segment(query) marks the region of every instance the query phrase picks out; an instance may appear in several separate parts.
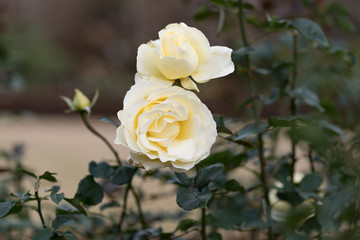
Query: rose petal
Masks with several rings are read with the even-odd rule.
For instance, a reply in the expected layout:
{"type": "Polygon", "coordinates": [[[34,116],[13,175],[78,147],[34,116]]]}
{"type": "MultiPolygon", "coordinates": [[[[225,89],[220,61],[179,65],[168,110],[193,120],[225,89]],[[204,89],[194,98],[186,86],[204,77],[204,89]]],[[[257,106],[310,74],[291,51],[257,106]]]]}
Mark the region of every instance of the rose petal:
{"type": "Polygon", "coordinates": [[[229,74],[234,71],[234,64],[231,59],[232,49],[226,47],[218,46],[214,46],[210,48],[211,50],[211,55],[209,59],[198,66],[198,68],[191,75],[194,80],[199,83],[204,83],[214,78],[218,78],[229,74]]]}
{"type": "Polygon", "coordinates": [[[143,44],[139,46],[137,56],[137,72],[147,75],[150,75],[155,77],[156,78],[164,79],[165,78],[161,72],[158,69],[155,63],[155,58],[156,60],[157,56],[155,48],[156,48],[158,44],[156,41],[152,41],[147,44],[143,44]]]}
{"type": "Polygon", "coordinates": [[[135,153],[134,152],[130,152],[130,158],[136,163],[144,167],[146,171],[159,168],[166,166],[170,166],[170,163],[164,163],[157,159],[151,159],[146,156],[147,155],[135,153]]]}

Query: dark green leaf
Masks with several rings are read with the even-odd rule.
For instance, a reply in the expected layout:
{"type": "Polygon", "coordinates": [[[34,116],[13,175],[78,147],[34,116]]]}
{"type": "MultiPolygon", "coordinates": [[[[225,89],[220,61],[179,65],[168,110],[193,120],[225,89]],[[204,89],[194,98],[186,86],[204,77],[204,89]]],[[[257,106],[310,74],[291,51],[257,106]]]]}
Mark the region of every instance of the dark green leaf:
{"type": "Polygon", "coordinates": [[[55,193],[51,193],[50,198],[51,196],[52,201],[57,204],[59,204],[64,197],[65,196],[64,193],[57,194],[55,193]]]}
{"type": "Polygon", "coordinates": [[[288,84],[289,83],[290,69],[292,66],[292,64],[287,62],[279,62],[275,64],[273,68],[273,74],[275,78],[276,79],[280,89],[284,89],[288,84]]]}
{"type": "Polygon", "coordinates": [[[239,182],[234,179],[230,179],[232,180],[228,180],[225,184],[225,189],[228,191],[238,192],[245,193],[245,191],[244,187],[239,184],[239,182]]]}
{"type": "Polygon", "coordinates": [[[194,16],[194,20],[197,21],[203,20],[204,19],[210,16],[214,15],[215,12],[209,7],[205,5],[200,5],[202,6],[199,6],[194,16]]]}
{"type": "MultiPolygon", "coordinates": [[[[64,200],[65,200],[78,210],[79,212],[86,216],[87,216],[87,212],[86,211],[81,204],[80,200],[76,198],[68,199],[70,198],[64,198],[64,200]]],[[[65,212],[71,213],[75,213],[71,210],[69,209],[64,211],[67,211],[65,212]]],[[[57,208],[57,210],[59,209],[60,211],[64,209],[57,208]]]]}
{"type": "Polygon", "coordinates": [[[59,215],[61,216],[57,216],[52,222],[52,227],[56,230],[62,227],[63,226],[71,225],[74,224],[74,221],[70,218],[69,217],[64,215],[59,215]]]}
{"type": "Polygon", "coordinates": [[[328,47],[329,45],[328,41],[323,31],[318,24],[308,19],[300,18],[299,18],[291,21],[290,20],[290,25],[299,31],[301,35],[303,35],[306,39],[317,42],[317,44],[321,47],[328,47]]]}
{"type": "Polygon", "coordinates": [[[37,176],[33,173],[24,169],[20,169],[19,172],[25,174],[34,178],[37,179],[37,176]]]}
{"type": "Polygon", "coordinates": [[[192,179],[189,178],[185,173],[181,172],[175,172],[175,174],[179,181],[179,183],[184,185],[189,186],[192,184],[192,179]]]}
{"type": "Polygon", "coordinates": [[[256,7],[250,3],[244,2],[243,3],[243,8],[254,11],[256,10],[256,7]]]}
{"type": "Polygon", "coordinates": [[[225,171],[229,171],[234,169],[239,166],[243,161],[245,159],[248,157],[247,153],[235,154],[228,150],[218,152],[211,155],[202,161],[197,165],[201,168],[219,163],[221,163],[224,165],[225,171]]]}
{"type": "Polygon", "coordinates": [[[112,201],[101,205],[100,210],[103,210],[109,208],[116,207],[120,207],[120,204],[115,201],[112,201]]]}
{"type": "Polygon", "coordinates": [[[54,232],[52,230],[48,229],[42,229],[38,231],[37,231],[33,237],[32,240],[47,240],[51,238],[53,236],[54,232]]]}
{"type": "Polygon", "coordinates": [[[210,239],[211,240],[222,240],[222,235],[220,233],[214,232],[212,233],[211,233],[209,237],[210,239]]]}
{"type": "Polygon", "coordinates": [[[217,114],[213,114],[213,118],[216,123],[217,128],[217,132],[220,133],[224,133],[228,134],[233,135],[232,131],[226,127],[224,121],[224,117],[222,116],[217,114]]]}
{"type": "Polygon", "coordinates": [[[320,174],[316,173],[312,173],[307,175],[302,179],[302,180],[299,185],[300,189],[307,192],[311,192],[317,190],[320,186],[322,184],[323,180],[320,174]]]}
{"type": "Polygon", "coordinates": [[[98,164],[96,162],[92,161],[91,161],[89,165],[89,170],[90,174],[97,178],[101,178],[106,179],[110,177],[113,171],[112,167],[106,162],[103,161],[98,164]]]}
{"type": "Polygon", "coordinates": [[[212,195],[209,189],[207,188],[202,189],[202,191],[198,191],[200,190],[196,188],[192,188],[181,186],[180,185],[177,195],[176,201],[179,207],[180,207],[187,211],[191,211],[192,210],[201,207],[201,208],[205,208],[207,207],[207,203],[211,198],[212,195]]]}
{"type": "Polygon", "coordinates": [[[43,179],[46,180],[50,182],[57,182],[56,178],[52,175],[56,175],[56,173],[51,173],[47,171],[39,177],[39,179],[43,179]]]}
{"type": "Polygon", "coordinates": [[[128,183],[131,179],[137,169],[138,168],[136,168],[132,166],[120,166],[122,167],[118,167],[114,173],[111,180],[112,183],[118,185],[122,185],[128,183]]]}
{"type": "Polygon", "coordinates": [[[232,52],[232,61],[236,63],[241,63],[242,60],[245,55],[249,55],[250,53],[254,51],[254,49],[250,47],[242,47],[238,49],[237,49],[232,52]]]}
{"type": "Polygon", "coordinates": [[[210,182],[211,181],[215,179],[223,173],[224,169],[224,165],[220,163],[216,163],[218,164],[211,165],[204,168],[200,169],[195,178],[195,185],[200,188],[202,188],[208,185],[210,182]]]}
{"type": "Polygon", "coordinates": [[[197,221],[190,219],[184,219],[182,220],[178,223],[178,224],[176,228],[176,230],[185,231],[186,231],[191,228],[195,226],[199,225],[199,221],[197,221]]]}
{"type": "Polygon", "coordinates": [[[319,120],[318,123],[319,125],[328,131],[329,131],[333,134],[340,136],[343,136],[343,130],[337,126],[331,123],[324,120],[319,120]]]}
{"type": "Polygon", "coordinates": [[[3,217],[9,213],[13,206],[14,207],[16,203],[16,201],[7,201],[5,202],[0,202],[0,217],[3,217]]]}
{"type": "Polygon", "coordinates": [[[324,108],[320,105],[319,99],[317,95],[309,89],[305,87],[299,87],[292,91],[290,91],[288,92],[291,97],[294,97],[301,100],[309,106],[316,108],[318,111],[323,112],[324,112],[324,108]]]}
{"type": "Polygon", "coordinates": [[[101,186],[96,182],[95,181],[93,176],[89,175],[88,175],[80,181],[75,197],[85,204],[88,205],[95,205],[101,202],[104,196],[104,194],[101,186]]]}
{"type": "Polygon", "coordinates": [[[115,126],[115,127],[119,127],[120,125],[111,119],[110,117],[106,116],[98,119],[101,121],[108,122],[109,123],[115,126]]]}
{"type": "Polygon", "coordinates": [[[268,124],[259,125],[255,123],[253,123],[244,127],[236,133],[236,136],[232,139],[236,141],[239,140],[240,140],[246,137],[254,134],[258,134],[266,130],[268,126],[268,124]]]}
{"type": "Polygon", "coordinates": [[[58,232],[58,235],[63,237],[67,240],[77,240],[77,237],[71,232],[68,231],[64,232],[58,232]]]}
{"type": "Polygon", "coordinates": [[[295,118],[291,117],[286,118],[276,117],[271,116],[269,119],[269,125],[273,127],[292,127],[296,126],[296,123],[294,121],[295,118]]]}

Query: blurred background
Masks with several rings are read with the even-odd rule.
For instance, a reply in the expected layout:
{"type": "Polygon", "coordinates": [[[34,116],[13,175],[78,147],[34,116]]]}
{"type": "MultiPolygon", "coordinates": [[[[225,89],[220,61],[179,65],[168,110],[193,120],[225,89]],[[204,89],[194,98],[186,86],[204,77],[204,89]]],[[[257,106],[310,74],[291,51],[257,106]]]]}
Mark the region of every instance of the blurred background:
{"type": "MultiPolygon", "coordinates": [[[[101,96],[92,111],[92,122],[111,142],[115,135],[113,126],[96,121],[97,116],[108,115],[115,120],[117,111],[121,109],[124,95],[134,82],[134,76],[136,72],[136,56],[139,45],[158,38],[158,31],[170,23],[183,22],[199,29],[208,37],[211,45],[221,45],[236,49],[242,46],[236,14],[225,12],[204,0],[138,0],[134,1],[116,0],[99,1],[91,0],[71,0],[53,1],[31,0],[0,0],[0,148],[8,148],[16,142],[24,142],[27,147],[26,162],[34,169],[58,172],[62,181],[67,181],[71,191],[75,191],[76,185],[72,184],[86,174],[88,161],[111,158],[111,154],[102,143],[87,131],[76,114],[65,115],[66,104],[58,97],[62,95],[72,98],[74,88],[80,88],[90,99],[98,88],[101,96]],[[219,23],[219,16],[225,16],[219,23]],[[66,169],[58,169],[61,165],[66,169]]],[[[249,11],[248,20],[256,25],[256,21],[263,21],[267,14],[285,18],[307,17],[314,20],[323,28],[333,48],[325,53],[319,50],[313,51],[311,56],[301,55],[299,62],[299,81],[324,97],[322,104],[327,106],[332,121],[344,127],[352,129],[357,125],[360,114],[358,110],[360,97],[359,70],[355,57],[359,51],[360,36],[358,32],[360,25],[360,5],[357,0],[289,0],[253,0],[256,11],[249,11]],[[347,49],[344,54],[337,54],[336,49],[347,49]]],[[[236,111],[237,106],[247,97],[247,83],[235,73],[220,79],[215,79],[199,86],[201,100],[207,104],[212,112],[238,118],[246,117],[246,110],[236,111]]],[[[272,69],[274,61],[290,59],[289,37],[284,32],[262,38],[254,42],[254,47],[257,51],[253,55],[254,64],[264,69],[272,69]]],[[[289,110],[289,103],[280,102],[263,109],[263,116],[287,114],[289,110]]],[[[276,80],[260,75],[256,83],[258,91],[267,93],[276,80]]],[[[248,25],[249,40],[255,38],[263,33],[255,27],[248,25]]],[[[121,149],[123,159],[127,155],[126,150],[121,149]]]]}
{"type": "MultiPolygon", "coordinates": [[[[72,97],[74,88],[79,88],[90,98],[98,88],[101,96],[93,112],[101,114],[113,114],[122,108],[123,96],[133,83],[136,70],[136,58],[138,45],[158,38],[157,32],[172,22],[184,22],[201,30],[208,38],[212,45],[223,45],[235,49],[241,47],[241,41],[235,14],[227,13],[222,29],[219,32],[219,10],[213,8],[210,1],[200,0],[154,0],[150,1],[144,0],[130,1],[118,0],[96,1],[90,0],[64,1],[16,0],[12,1],[2,0],[0,4],[0,109],[17,113],[28,111],[39,113],[61,114],[66,105],[59,99],[59,94],[72,97]]],[[[266,14],[287,18],[304,17],[315,19],[325,30],[333,46],[349,47],[356,52],[359,47],[359,35],[356,31],[360,25],[360,6],[356,0],[337,1],[313,0],[300,1],[264,0],[250,1],[257,7],[256,14],[265,20],[266,14]]],[[[242,116],[241,112],[234,113],[233,109],[245,98],[247,86],[233,74],[224,78],[211,81],[200,86],[200,97],[214,112],[242,116]],[[244,89],[243,93],[237,90],[244,89]]],[[[278,54],[279,47],[286,46],[279,36],[269,36],[256,43],[261,64],[278,54]]],[[[328,76],[317,76],[317,84],[330,84],[328,76]]],[[[248,27],[250,39],[261,33],[255,27],[248,27]]],[[[340,99],[331,99],[342,104],[353,104],[353,99],[344,100],[339,96],[335,96],[340,99]]],[[[343,73],[336,72],[335,80],[344,84],[343,73]]],[[[272,82],[266,81],[265,86],[269,87],[272,82]]],[[[353,90],[353,85],[344,91],[353,90]]],[[[306,73],[302,74],[306,82],[306,73]]],[[[260,87],[265,84],[260,82],[260,87]]]]}

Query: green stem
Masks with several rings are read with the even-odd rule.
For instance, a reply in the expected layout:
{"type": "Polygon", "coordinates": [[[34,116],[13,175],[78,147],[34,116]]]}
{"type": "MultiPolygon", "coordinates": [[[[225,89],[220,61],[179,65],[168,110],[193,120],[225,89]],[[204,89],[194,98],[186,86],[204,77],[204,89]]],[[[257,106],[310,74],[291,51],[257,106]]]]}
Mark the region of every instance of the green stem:
{"type": "Polygon", "coordinates": [[[122,226],[125,218],[127,206],[127,202],[129,190],[131,190],[132,186],[131,183],[134,176],[138,168],[134,168],[134,170],[130,177],[129,182],[126,188],[123,201],[123,210],[120,218],[119,227],[119,232],[122,233],[122,226]]]}
{"type": "MultiPolygon", "coordinates": [[[[266,217],[268,222],[271,222],[270,213],[269,192],[268,184],[267,182],[266,161],[264,156],[264,152],[263,139],[262,133],[259,133],[257,137],[258,137],[258,150],[259,154],[261,175],[261,180],[264,194],[265,204],[266,202],[265,211],[266,217]]],[[[252,109],[253,115],[256,125],[259,125],[259,116],[255,99],[255,89],[253,81],[251,63],[250,55],[246,53],[244,57],[245,61],[245,67],[247,74],[248,83],[251,97],[252,97],[252,109]]],[[[249,47],[244,24],[244,18],[243,1],[239,0],[238,5],[238,14],[240,29],[241,34],[244,48],[249,47]]],[[[268,229],[268,239],[271,240],[273,239],[272,234],[272,229],[270,226],[268,229]]]]}
{"type": "Polygon", "coordinates": [[[140,219],[142,226],[143,229],[146,229],[147,228],[147,224],[144,217],[141,205],[140,199],[134,188],[133,189],[132,184],[130,188],[130,189],[134,197],[138,210],[140,219]]]}
{"type": "Polygon", "coordinates": [[[202,208],[201,211],[201,232],[202,240],[206,240],[207,239],[206,234],[206,208],[202,208]]]}
{"type": "Polygon", "coordinates": [[[85,125],[88,129],[89,130],[95,135],[101,139],[108,147],[114,155],[119,166],[121,166],[122,165],[119,157],[118,154],[109,142],[98,132],[91,126],[87,118],[87,112],[83,111],[81,112],[80,113],[81,119],[82,119],[85,125]]]}
{"type": "MultiPolygon", "coordinates": [[[[290,85],[291,91],[294,91],[296,84],[297,71],[298,53],[297,44],[298,46],[298,41],[297,37],[298,33],[294,31],[293,36],[293,44],[292,48],[293,62],[292,72],[290,85]]],[[[295,168],[296,162],[296,142],[292,140],[291,145],[292,156],[291,171],[291,176],[292,182],[294,179],[295,168]]],[[[290,102],[291,100],[291,115],[296,117],[297,111],[296,105],[296,101],[295,97],[291,97],[290,102]]]]}
{"type": "Polygon", "coordinates": [[[37,207],[38,207],[37,211],[41,220],[42,226],[44,228],[46,228],[45,221],[42,213],[41,206],[41,200],[38,193],[38,191],[36,188],[35,192],[35,196],[37,203],[37,207]]]}

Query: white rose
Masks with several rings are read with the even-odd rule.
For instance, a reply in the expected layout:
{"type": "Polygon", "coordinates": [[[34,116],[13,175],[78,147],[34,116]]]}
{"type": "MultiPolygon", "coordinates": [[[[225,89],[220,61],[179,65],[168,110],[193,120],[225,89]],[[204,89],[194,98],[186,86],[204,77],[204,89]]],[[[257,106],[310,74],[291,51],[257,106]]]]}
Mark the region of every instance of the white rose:
{"type": "Polygon", "coordinates": [[[167,26],[159,32],[159,40],[151,41],[146,44],[142,44],[138,49],[137,62],[137,70],[140,74],[153,76],[160,82],[167,82],[171,85],[174,80],[180,79],[182,86],[188,89],[197,89],[196,84],[188,77],[190,76],[195,81],[199,83],[203,83],[215,78],[221,77],[229,74],[234,71],[234,65],[231,59],[232,49],[221,46],[214,46],[210,47],[209,41],[202,32],[195,28],[189,27],[184,23],[177,24],[176,23],[167,25],[167,26]]]}
{"type": "Polygon", "coordinates": [[[189,170],[196,164],[209,155],[211,146],[215,142],[217,134],[216,125],[209,110],[199,99],[195,94],[182,88],[174,86],[167,86],[154,82],[141,81],[133,85],[124,98],[123,110],[118,111],[118,117],[121,122],[121,126],[117,128],[115,144],[121,144],[130,149],[130,159],[147,170],[168,166],[178,170],[189,170]]]}

